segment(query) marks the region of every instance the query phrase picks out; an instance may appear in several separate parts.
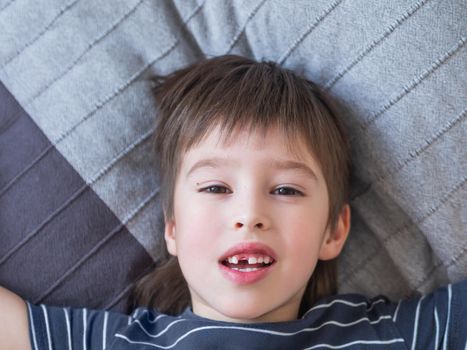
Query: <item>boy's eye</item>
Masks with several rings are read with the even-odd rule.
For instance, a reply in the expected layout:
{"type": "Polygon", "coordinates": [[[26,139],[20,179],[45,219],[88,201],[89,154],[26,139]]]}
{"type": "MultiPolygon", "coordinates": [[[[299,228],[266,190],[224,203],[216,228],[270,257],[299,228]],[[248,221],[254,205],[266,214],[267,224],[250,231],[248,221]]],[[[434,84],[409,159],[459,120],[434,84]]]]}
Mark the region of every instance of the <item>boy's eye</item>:
{"type": "Polygon", "coordinates": [[[225,194],[230,192],[230,190],[223,186],[216,185],[212,185],[205,188],[200,189],[200,192],[214,193],[217,194],[225,194]]]}
{"type": "Polygon", "coordinates": [[[274,193],[281,195],[291,196],[295,196],[300,195],[298,196],[303,196],[303,194],[302,192],[290,187],[280,187],[275,190],[274,193]]]}

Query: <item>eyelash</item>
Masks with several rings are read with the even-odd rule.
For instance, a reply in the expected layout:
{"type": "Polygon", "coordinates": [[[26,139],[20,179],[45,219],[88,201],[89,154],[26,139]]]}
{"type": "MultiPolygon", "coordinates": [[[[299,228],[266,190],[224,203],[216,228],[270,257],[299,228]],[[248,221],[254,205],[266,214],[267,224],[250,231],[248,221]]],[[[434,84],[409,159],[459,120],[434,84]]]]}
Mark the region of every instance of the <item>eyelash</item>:
{"type": "Polygon", "coordinates": [[[229,191],[225,186],[213,185],[203,188],[200,189],[199,192],[203,192],[217,194],[224,194],[228,193],[226,191],[220,192],[216,191],[212,191],[212,189],[217,189],[217,190],[221,189],[229,191]]]}
{"type": "MultiPolygon", "coordinates": [[[[199,189],[199,192],[202,192],[216,194],[227,194],[230,190],[224,186],[214,185],[212,185],[207,187],[199,189]],[[218,192],[219,188],[220,189],[224,190],[222,192],[218,192]],[[215,190],[213,192],[213,189],[217,189],[215,190]]],[[[274,192],[283,189],[288,191],[286,192],[290,192],[291,191],[295,193],[293,194],[282,194],[285,196],[304,196],[303,192],[300,191],[294,188],[286,186],[275,188],[274,192]]]]}
{"type": "MultiPolygon", "coordinates": [[[[304,195],[303,192],[300,191],[296,189],[291,187],[284,186],[276,189],[275,191],[283,189],[288,191],[287,192],[293,191],[294,193],[293,197],[294,196],[302,196],[304,195]]],[[[288,196],[292,196],[289,194],[284,194],[284,195],[288,196]]]]}

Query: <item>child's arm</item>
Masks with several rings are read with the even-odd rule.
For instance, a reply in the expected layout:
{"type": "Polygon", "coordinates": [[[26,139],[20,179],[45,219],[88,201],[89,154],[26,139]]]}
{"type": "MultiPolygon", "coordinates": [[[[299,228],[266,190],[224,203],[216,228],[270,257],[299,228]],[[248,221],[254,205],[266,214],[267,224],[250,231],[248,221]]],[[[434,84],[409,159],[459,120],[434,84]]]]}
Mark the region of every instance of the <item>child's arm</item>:
{"type": "Polygon", "coordinates": [[[0,286],[0,350],[22,350],[31,349],[29,337],[27,309],[26,304],[23,299],[6,289],[0,286]]]}

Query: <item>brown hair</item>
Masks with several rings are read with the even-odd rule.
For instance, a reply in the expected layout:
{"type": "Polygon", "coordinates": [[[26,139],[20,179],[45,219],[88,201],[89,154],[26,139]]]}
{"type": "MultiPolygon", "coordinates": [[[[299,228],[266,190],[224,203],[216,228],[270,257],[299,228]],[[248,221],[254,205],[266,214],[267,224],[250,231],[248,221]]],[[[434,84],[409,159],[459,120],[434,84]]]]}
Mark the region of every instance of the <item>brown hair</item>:
{"type": "MultiPolygon", "coordinates": [[[[320,164],[326,183],[329,195],[329,210],[328,227],[334,228],[341,210],[348,200],[348,185],[350,161],[349,144],[340,123],[331,109],[331,105],[321,93],[315,84],[272,62],[257,62],[251,59],[233,55],[226,55],[204,60],[168,75],[156,78],[155,97],[159,108],[154,141],[159,163],[161,196],[166,220],[173,217],[175,183],[184,153],[202,140],[215,127],[219,127],[226,142],[235,130],[260,130],[265,133],[274,125],[285,131],[291,151],[296,138],[301,137],[306,141],[310,151],[320,164]]],[[[138,283],[133,293],[134,304],[155,308],[164,313],[177,314],[190,305],[190,295],[176,258],[169,256],[165,250],[158,267],[138,283]]],[[[335,261],[319,261],[306,289],[302,302],[300,313],[304,312],[320,298],[337,293],[336,270],[335,261]]],[[[165,243],[160,236],[160,246],[165,248],[165,243]]]]}

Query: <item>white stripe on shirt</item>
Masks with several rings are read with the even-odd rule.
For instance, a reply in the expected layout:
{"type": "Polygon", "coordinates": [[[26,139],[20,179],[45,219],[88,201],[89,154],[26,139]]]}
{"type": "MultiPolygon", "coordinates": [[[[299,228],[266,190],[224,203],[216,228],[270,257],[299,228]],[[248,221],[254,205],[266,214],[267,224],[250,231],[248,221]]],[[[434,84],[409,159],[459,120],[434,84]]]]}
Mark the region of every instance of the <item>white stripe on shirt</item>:
{"type": "Polygon", "coordinates": [[[402,301],[399,301],[396,308],[393,318],[393,319],[394,324],[397,320],[398,312],[402,301]]]}
{"type": "Polygon", "coordinates": [[[415,350],[416,346],[416,341],[418,333],[418,326],[420,311],[421,303],[425,297],[424,295],[418,302],[417,306],[416,311],[414,322],[413,334],[411,350],[415,350]]]}
{"type": "Polygon", "coordinates": [[[67,331],[68,346],[69,350],[72,350],[71,337],[71,330],[69,318],[68,313],[66,308],[63,309],[65,315],[67,331]]]}
{"type": "Polygon", "coordinates": [[[302,319],[305,318],[306,315],[315,310],[323,308],[327,308],[337,303],[343,304],[349,306],[355,307],[362,306],[367,306],[367,302],[354,303],[346,301],[347,300],[337,299],[327,304],[318,305],[314,307],[313,307],[307,311],[305,313],[302,317],[302,319]]]}
{"type": "Polygon", "coordinates": [[[83,350],[87,350],[86,337],[87,319],[87,309],[83,309],[83,350]]]}
{"type": "Polygon", "coordinates": [[[138,318],[138,314],[140,310],[140,308],[136,308],[138,309],[134,310],[132,317],[134,319],[138,318]]]}
{"type": "Polygon", "coordinates": [[[306,350],[310,350],[318,348],[323,347],[330,349],[340,349],[358,344],[365,344],[384,345],[404,342],[404,339],[400,338],[396,338],[394,339],[383,341],[369,341],[361,340],[343,344],[341,345],[320,344],[310,347],[303,349],[306,350]]]}
{"type": "Polygon", "coordinates": [[[448,310],[447,315],[446,326],[445,330],[443,346],[443,350],[447,350],[447,345],[449,329],[450,316],[451,308],[452,289],[452,285],[450,283],[448,286],[448,310]]]}
{"type": "Polygon", "coordinates": [[[139,320],[135,320],[134,323],[138,324],[139,326],[142,330],[145,333],[149,336],[155,338],[156,338],[162,335],[167,332],[169,328],[173,326],[175,324],[184,321],[189,321],[186,319],[180,319],[172,322],[165,328],[163,330],[156,334],[152,334],[144,328],[144,327],[139,320]]]}
{"type": "Polygon", "coordinates": [[[437,310],[437,307],[435,307],[434,313],[436,329],[434,349],[438,349],[439,335],[439,318],[437,310]]]}
{"type": "Polygon", "coordinates": [[[375,301],[371,304],[371,306],[365,311],[370,312],[372,310],[375,305],[380,303],[383,302],[383,303],[387,301],[384,299],[379,299],[375,301]]]}
{"type": "Polygon", "coordinates": [[[46,328],[48,343],[49,350],[52,350],[52,346],[50,330],[48,319],[48,316],[46,308],[44,305],[41,305],[42,310],[43,310],[46,327],[46,328]]]}
{"type": "Polygon", "coordinates": [[[36,337],[36,332],[35,330],[33,317],[31,308],[29,303],[27,303],[29,315],[30,317],[30,325],[32,332],[33,340],[34,350],[39,350],[38,347],[36,337]]]}
{"type": "Polygon", "coordinates": [[[103,338],[102,349],[105,350],[106,348],[106,337],[107,329],[108,313],[106,310],[104,314],[103,332],[103,338]]]}
{"type": "MultiPolygon", "coordinates": [[[[140,316],[138,317],[140,318],[143,316],[141,315],[147,314],[147,316],[146,318],[149,323],[156,323],[159,319],[164,318],[169,316],[165,314],[163,314],[159,315],[152,320],[149,317],[149,309],[148,311],[147,309],[142,311],[140,316]]],[[[179,317],[181,317],[180,315],[179,317]]]]}

